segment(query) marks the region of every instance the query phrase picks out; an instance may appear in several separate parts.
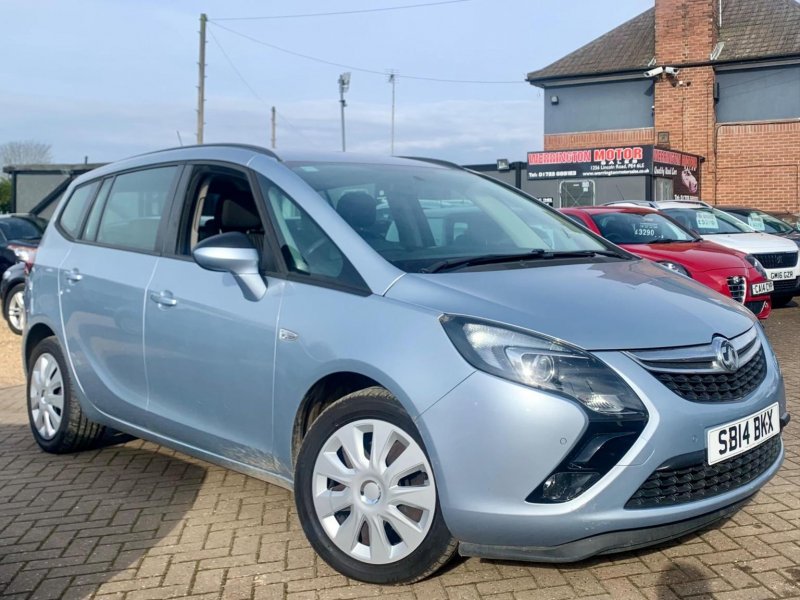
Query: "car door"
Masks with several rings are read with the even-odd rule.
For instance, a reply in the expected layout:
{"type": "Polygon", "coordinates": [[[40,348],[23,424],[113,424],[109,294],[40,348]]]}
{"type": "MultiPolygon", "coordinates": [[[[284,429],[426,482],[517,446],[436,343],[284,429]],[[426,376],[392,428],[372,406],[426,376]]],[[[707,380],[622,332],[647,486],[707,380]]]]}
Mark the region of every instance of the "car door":
{"type": "Polygon", "coordinates": [[[284,284],[282,279],[266,277],[267,293],[257,301],[248,300],[231,274],[202,269],[191,257],[191,250],[198,242],[220,233],[239,231],[246,234],[262,253],[266,243],[266,211],[254,194],[245,171],[219,166],[195,164],[186,179],[185,192],[176,199],[171,218],[170,252],[159,259],[147,290],[145,314],[145,361],[149,384],[149,412],[152,431],[183,443],[244,464],[271,471],[273,369],[276,326],[284,284]]]}
{"type": "Polygon", "coordinates": [[[74,241],[59,270],[60,303],[67,350],[80,386],[90,402],[103,412],[119,420],[138,426],[145,425],[147,393],[143,349],[143,311],[145,291],[156,264],[164,216],[181,167],[172,165],[138,170],[118,175],[103,182],[83,227],[76,233],[74,241]]]}

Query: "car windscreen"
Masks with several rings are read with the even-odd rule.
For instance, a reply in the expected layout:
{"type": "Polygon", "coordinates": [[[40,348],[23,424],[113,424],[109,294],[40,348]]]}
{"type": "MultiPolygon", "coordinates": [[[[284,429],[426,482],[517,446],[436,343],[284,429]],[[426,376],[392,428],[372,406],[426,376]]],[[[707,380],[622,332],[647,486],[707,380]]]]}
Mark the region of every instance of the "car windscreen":
{"type": "Polygon", "coordinates": [[[41,238],[44,228],[38,221],[30,220],[17,217],[11,217],[9,218],[0,218],[0,229],[8,240],[20,240],[41,238]]]}
{"type": "Polygon", "coordinates": [[[708,208],[666,208],[662,211],[684,227],[701,235],[752,233],[754,230],[734,217],[716,209],[708,208]]]}
{"type": "Polygon", "coordinates": [[[727,212],[748,225],[757,231],[773,234],[791,234],[794,230],[789,224],[779,219],[761,211],[754,210],[750,211],[740,211],[728,211],[727,212]]]}
{"type": "Polygon", "coordinates": [[[541,252],[587,252],[614,249],[567,219],[533,200],[492,181],[466,171],[421,163],[417,165],[398,165],[321,162],[288,162],[288,166],[322,196],[373,249],[395,266],[408,272],[419,272],[444,260],[541,252]]]}
{"type": "Polygon", "coordinates": [[[671,222],[668,218],[656,213],[611,212],[613,213],[593,214],[591,217],[604,237],[610,241],[619,244],[647,244],[677,242],[690,242],[696,239],[693,235],[671,222]]]}

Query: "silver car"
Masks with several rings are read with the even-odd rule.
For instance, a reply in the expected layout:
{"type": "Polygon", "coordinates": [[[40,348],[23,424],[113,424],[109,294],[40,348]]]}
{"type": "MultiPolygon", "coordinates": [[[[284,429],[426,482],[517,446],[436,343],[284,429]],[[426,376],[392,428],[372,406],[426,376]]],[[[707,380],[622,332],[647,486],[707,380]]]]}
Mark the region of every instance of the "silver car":
{"type": "Polygon", "coordinates": [[[207,145],[146,154],[92,171],[73,182],[45,234],[27,288],[28,319],[23,346],[32,434],[44,451],[61,453],[92,447],[108,429],[124,431],[294,490],[300,520],[312,546],[330,565],[352,578],[379,583],[411,582],[432,574],[453,555],[558,562],[632,549],[681,536],[733,513],[777,472],[785,455],[779,432],[788,420],[781,370],[762,329],[747,309],[699,284],[626,252],[512,188],[449,164],[430,160],[332,155],[276,155],[259,147],[207,145]]]}

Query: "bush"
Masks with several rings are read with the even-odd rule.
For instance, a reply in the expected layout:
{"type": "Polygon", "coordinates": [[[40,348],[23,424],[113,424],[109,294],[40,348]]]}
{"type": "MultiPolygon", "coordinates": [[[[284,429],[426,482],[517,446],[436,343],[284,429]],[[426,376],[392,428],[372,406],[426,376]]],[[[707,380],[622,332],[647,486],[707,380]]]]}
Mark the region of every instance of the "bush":
{"type": "Polygon", "coordinates": [[[11,208],[11,182],[9,179],[0,177],[0,214],[9,212],[11,208]]]}

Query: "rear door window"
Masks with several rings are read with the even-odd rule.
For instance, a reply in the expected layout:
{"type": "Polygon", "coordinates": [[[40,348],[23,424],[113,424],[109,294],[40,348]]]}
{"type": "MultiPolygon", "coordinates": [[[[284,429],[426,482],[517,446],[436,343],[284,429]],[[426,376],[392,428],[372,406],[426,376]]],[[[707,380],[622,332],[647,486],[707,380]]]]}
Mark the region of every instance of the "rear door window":
{"type": "Polygon", "coordinates": [[[159,228],[179,169],[176,165],[149,169],[118,175],[114,180],[102,210],[93,240],[103,245],[146,252],[155,252],[159,228]]]}

